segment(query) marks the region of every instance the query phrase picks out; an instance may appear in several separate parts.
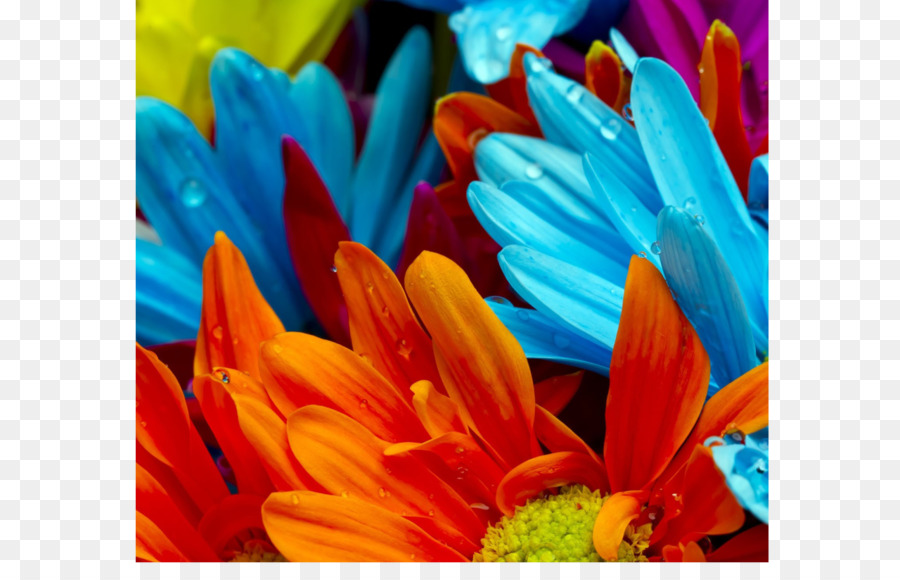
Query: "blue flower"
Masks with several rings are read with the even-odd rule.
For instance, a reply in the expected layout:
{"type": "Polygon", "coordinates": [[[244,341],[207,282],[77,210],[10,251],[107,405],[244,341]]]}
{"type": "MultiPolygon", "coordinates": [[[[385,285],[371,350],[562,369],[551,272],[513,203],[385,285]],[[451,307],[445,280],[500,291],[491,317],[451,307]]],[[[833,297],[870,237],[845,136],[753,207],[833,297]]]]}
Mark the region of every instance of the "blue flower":
{"type": "Polygon", "coordinates": [[[430,130],[420,147],[431,91],[431,48],[427,32],[417,27],[407,34],[386,68],[378,87],[360,158],[355,160],[354,123],[340,84],[328,69],[318,63],[307,64],[292,82],[282,71],[265,68],[245,52],[235,49],[222,49],[212,62],[210,83],[216,116],[215,147],[210,146],[184,114],[153,97],[137,99],[137,196],[142,211],[157,233],[162,246],[140,239],[137,248],[137,339],[144,345],[196,337],[199,321],[202,262],[216,231],[224,231],[246,257],[259,288],[289,330],[308,329],[316,323],[299,287],[286,240],[283,207],[285,181],[281,149],[282,136],[290,135],[302,146],[317,169],[353,239],[367,245],[391,265],[398,261],[415,183],[421,180],[436,181],[445,160],[430,130]]]}
{"type": "Polygon", "coordinates": [[[575,29],[573,33],[582,40],[589,42],[599,35],[604,36],[609,27],[619,19],[628,5],[628,0],[398,0],[413,7],[451,13],[448,23],[456,37],[466,70],[473,79],[485,85],[496,82],[508,76],[510,58],[518,42],[541,49],[553,38],[575,29]]]}
{"type": "Polygon", "coordinates": [[[764,523],[768,523],[768,511],[769,507],[768,496],[769,485],[768,470],[769,461],[768,444],[768,427],[745,437],[727,435],[722,438],[712,437],[705,444],[710,447],[717,466],[725,476],[729,487],[741,505],[764,523]]]}
{"type": "MultiPolygon", "coordinates": [[[[660,60],[644,58],[637,62],[625,119],[577,83],[554,73],[548,61],[529,54],[524,58],[530,104],[546,139],[495,133],[484,138],[475,150],[475,166],[481,181],[469,185],[469,204],[487,232],[503,247],[498,260],[511,286],[535,311],[494,303],[490,304],[517,337],[529,356],[559,361],[602,372],[607,370],[617,330],[627,266],[632,254],[644,256],[662,271],[681,309],[691,321],[711,359],[711,394],[758,365],[768,351],[767,270],[767,235],[764,202],[758,202],[750,212],[706,122],[679,74],[660,60]]],[[[767,198],[766,159],[756,161],[753,201],[767,198]]]]}

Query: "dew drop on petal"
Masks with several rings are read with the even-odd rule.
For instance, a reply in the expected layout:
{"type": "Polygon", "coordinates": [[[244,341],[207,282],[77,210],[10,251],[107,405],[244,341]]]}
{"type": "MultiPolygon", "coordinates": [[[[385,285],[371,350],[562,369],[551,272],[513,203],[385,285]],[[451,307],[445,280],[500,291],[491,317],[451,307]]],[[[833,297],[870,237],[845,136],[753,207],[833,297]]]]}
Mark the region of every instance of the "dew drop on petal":
{"type": "Polygon", "coordinates": [[[386,306],[385,305],[382,309],[382,315],[387,316],[389,315],[389,308],[386,306]]]}
{"type": "Polygon", "coordinates": [[[621,131],[622,122],[615,118],[610,118],[601,125],[600,130],[602,137],[610,141],[615,140],[621,131]]]}
{"type": "Polygon", "coordinates": [[[431,509],[433,510],[429,510],[428,514],[430,517],[434,517],[435,515],[435,510],[431,509]]]}
{"type": "Polygon", "coordinates": [[[536,180],[543,176],[543,169],[538,163],[533,163],[528,165],[525,169],[525,174],[529,179],[536,180]]]}
{"type": "Polygon", "coordinates": [[[412,350],[408,343],[406,339],[399,339],[395,344],[398,353],[402,356],[406,357],[410,354],[412,350]]]}
{"type": "Polygon", "coordinates": [[[461,446],[457,446],[455,450],[455,451],[457,454],[461,454],[464,452],[464,448],[461,446]]]}
{"type": "Polygon", "coordinates": [[[260,65],[256,63],[250,63],[250,69],[251,77],[255,80],[259,81],[263,79],[265,72],[264,68],[260,65]]]}
{"type": "Polygon", "coordinates": [[[572,83],[566,91],[566,99],[573,103],[578,103],[581,99],[585,90],[581,86],[576,83],[572,83]]]}
{"type": "Polygon", "coordinates": [[[216,339],[222,339],[223,335],[223,330],[222,326],[217,326],[213,329],[212,334],[216,339]]]}
{"type": "Polygon", "coordinates": [[[696,214],[694,217],[697,223],[701,225],[705,224],[705,218],[704,216],[700,214],[696,214]]]}
{"type": "Polygon", "coordinates": [[[557,333],[553,335],[553,341],[555,345],[559,348],[566,348],[570,343],[570,339],[563,335],[557,333]]]}
{"type": "Polygon", "coordinates": [[[470,508],[475,509],[481,510],[485,511],[490,510],[490,506],[487,505],[483,503],[472,503],[474,504],[470,504],[470,508]]]}
{"type": "Polygon", "coordinates": [[[341,497],[346,498],[350,496],[350,494],[348,491],[344,490],[345,491],[341,491],[341,497]]]}
{"type": "Polygon", "coordinates": [[[528,311],[524,309],[518,309],[517,314],[518,318],[523,321],[527,321],[530,319],[530,315],[528,311]]]}
{"type": "Polygon", "coordinates": [[[638,256],[642,258],[646,258],[647,256],[646,252],[642,251],[641,250],[638,254],[638,256]]]}
{"type": "Polygon", "coordinates": [[[660,255],[662,253],[661,251],[661,247],[658,241],[654,241],[651,245],[650,248],[651,252],[656,255],[660,255]]]}
{"type": "Polygon", "coordinates": [[[332,265],[331,270],[332,272],[336,273],[337,271],[337,267],[336,265],[332,265]]]}
{"type": "Polygon", "coordinates": [[[693,197],[689,197],[684,201],[683,206],[686,210],[692,207],[696,204],[696,199],[693,197]]]}
{"type": "Polygon", "coordinates": [[[378,493],[379,497],[383,498],[387,496],[386,491],[383,487],[381,487],[378,489],[378,493]]]}
{"type": "Polygon", "coordinates": [[[277,354],[279,354],[283,351],[283,347],[282,346],[278,344],[274,344],[272,347],[273,351],[277,354]]]}
{"type": "Polygon", "coordinates": [[[222,382],[226,384],[230,383],[230,377],[227,372],[221,371],[220,372],[220,378],[222,382]]]}
{"type": "Polygon", "coordinates": [[[182,203],[185,207],[192,208],[201,206],[207,198],[207,189],[195,179],[187,179],[180,185],[180,198],[182,203]]]}
{"type": "Polygon", "coordinates": [[[495,35],[498,41],[504,41],[510,37],[512,33],[511,27],[507,26],[502,26],[495,31],[495,35]]]}
{"type": "Polygon", "coordinates": [[[510,301],[504,297],[500,296],[489,296],[484,300],[491,302],[499,304],[508,305],[513,305],[510,301]]]}
{"type": "Polygon", "coordinates": [[[293,505],[298,505],[299,503],[299,498],[296,494],[292,494],[291,496],[291,500],[293,505]]]}
{"type": "Polygon", "coordinates": [[[364,410],[368,408],[368,403],[367,399],[362,399],[359,404],[359,408],[364,410]]]}
{"type": "Polygon", "coordinates": [[[370,281],[371,282],[367,282],[366,287],[367,290],[370,294],[373,293],[374,289],[374,283],[370,281]]]}
{"type": "Polygon", "coordinates": [[[623,116],[626,120],[631,121],[633,120],[633,116],[632,107],[630,103],[628,103],[623,106],[622,113],[623,116]]]}

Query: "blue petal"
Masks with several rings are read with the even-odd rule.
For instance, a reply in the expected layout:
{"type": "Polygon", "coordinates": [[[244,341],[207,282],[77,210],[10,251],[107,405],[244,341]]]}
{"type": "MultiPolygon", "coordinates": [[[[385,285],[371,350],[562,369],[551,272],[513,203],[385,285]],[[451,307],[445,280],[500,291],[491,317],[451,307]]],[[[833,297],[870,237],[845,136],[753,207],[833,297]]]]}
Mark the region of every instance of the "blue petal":
{"type": "Polygon", "coordinates": [[[503,323],[513,334],[522,347],[528,358],[547,360],[570,365],[608,375],[611,356],[611,349],[598,344],[560,326],[539,311],[488,301],[488,304],[503,323]]]}
{"type": "Polygon", "coordinates": [[[449,27],[456,33],[457,41],[466,69],[471,77],[483,84],[491,84],[508,76],[510,59],[518,42],[540,49],[554,36],[561,34],[575,26],[585,14],[589,0],[558,0],[550,2],[543,0],[522,0],[514,2],[507,0],[484,0],[480,2],[469,1],[464,9],[453,13],[449,20],[449,27]]]}
{"type": "Polygon", "coordinates": [[[749,179],[748,200],[748,208],[752,217],[759,223],[765,226],[764,240],[768,240],[768,216],[769,194],[769,157],[767,153],[759,156],[752,161],[749,179]]]}
{"type": "Polygon", "coordinates": [[[727,484],[741,505],[764,523],[769,523],[768,494],[769,485],[768,472],[769,461],[768,456],[768,427],[758,432],[747,436],[745,440],[746,445],[734,444],[716,445],[711,448],[714,459],[720,471],[725,475],[727,484]]]}
{"type": "Polygon", "coordinates": [[[469,203],[474,213],[489,235],[501,246],[524,245],[585,269],[605,272],[606,277],[623,286],[627,273],[627,254],[609,256],[602,252],[602,245],[594,243],[592,239],[584,240],[572,234],[583,226],[589,233],[591,224],[577,224],[565,206],[566,198],[551,197],[533,183],[515,181],[507,182],[502,190],[486,183],[476,181],[470,184],[467,192],[469,203]]]}
{"type": "Polygon", "coordinates": [[[202,295],[201,272],[196,265],[175,250],[138,239],[136,243],[136,295],[137,341],[144,346],[196,338],[199,328],[202,295]]]}
{"type": "Polygon", "coordinates": [[[505,133],[491,133],[478,143],[475,150],[475,167],[480,180],[500,188],[508,181],[525,181],[534,184],[544,191],[548,199],[565,200],[566,211],[584,224],[589,224],[596,243],[609,244],[608,255],[616,255],[616,251],[629,252],[628,246],[599,208],[584,175],[579,154],[541,139],[505,133]]]}
{"type": "Polygon", "coordinates": [[[532,306],[552,320],[594,341],[598,346],[611,351],[614,344],[621,312],[623,292],[621,287],[589,272],[524,246],[507,246],[498,255],[498,260],[506,278],[516,292],[532,306]]]}
{"type": "Polygon", "coordinates": [[[290,98],[297,110],[301,111],[307,128],[306,140],[297,142],[303,147],[320,174],[342,216],[347,218],[349,207],[349,191],[355,155],[355,137],[352,117],[339,82],[325,66],[316,62],[311,62],[303,67],[296,78],[290,91],[290,98]]]}
{"type": "Polygon", "coordinates": [[[421,135],[431,86],[431,47],[427,32],[422,27],[415,27],[407,33],[388,64],[379,83],[372,115],[352,186],[350,228],[353,239],[371,247],[379,256],[383,250],[372,243],[377,240],[376,230],[383,225],[388,213],[398,202],[406,171],[409,167],[421,135]]]}
{"type": "Polygon", "coordinates": [[[758,365],[752,328],[738,288],[730,269],[706,229],[689,213],[682,209],[668,206],[660,214],[658,220],[658,237],[662,252],[660,256],[666,280],[685,316],[690,320],[710,358],[711,373],[718,385],[726,385],[758,365]]]}
{"type": "Polygon", "coordinates": [[[623,64],[629,72],[634,73],[637,62],[639,58],[637,53],[634,49],[621,33],[615,28],[610,28],[610,42],[612,47],[619,57],[623,64]]]}
{"type": "Polygon", "coordinates": [[[184,256],[199,268],[218,231],[224,231],[244,255],[262,292],[288,328],[298,329],[306,316],[301,292],[292,271],[286,272],[272,259],[272,252],[264,242],[259,226],[248,217],[223,176],[218,160],[188,118],[172,107],[152,98],[138,98],[136,124],[137,132],[137,197],[143,211],[165,245],[184,256]]]}
{"type": "Polygon", "coordinates": [[[668,65],[656,59],[644,58],[638,63],[631,90],[633,108],[636,127],[660,192],[666,204],[689,208],[691,212],[704,217],[707,230],[727,260],[739,287],[751,319],[760,329],[768,325],[763,287],[768,284],[767,246],[757,235],[741,194],[706,122],[680,76],[668,65]]]}
{"type": "Polygon", "coordinates": [[[624,183],[655,216],[663,205],[636,131],[616,112],[581,85],[554,72],[548,66],[542,66],[535,54],[526,54],[524,60],[529,101],[546,139],[579,153],[590,152],[598,158],[606,160],[607,171],[624,183]]]}
{"type": "Polygon", "coordinates": [[[657,268],[661,268],[658,256],[653,247],[656,236],[656,218],[632,193],[622,182],[599,164],[597,158],[586,152],[583,162],[585,173],[591,186],[606,214],[623,238],[630,246],[634,253],[643,253],[657,268]]]}

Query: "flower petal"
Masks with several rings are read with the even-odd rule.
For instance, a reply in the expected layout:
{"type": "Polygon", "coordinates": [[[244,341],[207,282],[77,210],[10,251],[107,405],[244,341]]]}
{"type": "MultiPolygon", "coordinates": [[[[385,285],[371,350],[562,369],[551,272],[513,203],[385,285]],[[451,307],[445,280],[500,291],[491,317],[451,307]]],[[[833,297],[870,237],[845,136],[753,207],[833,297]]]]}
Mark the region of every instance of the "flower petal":
{"type": "Polygon", "coordinates": [[[450,398],[436,390],[431,382],[423,380],[413,384],[410,388],[413,394],[412,402],[415,410],[423,425],[431,437],[438,437],[448,432],[467,433],[466,428],[459,413],[458,407],[450,398]]]}
{"type": "Polygon", "coordinates": [[[529,367],[523,351],[514,338],[481,298],[461,268],[443,256],[425,251],[409,268],[405,277],[405,286],[411,301],[432,337],[438,368],[449,396],[458,405],[465,423],[498,452],[501,464],[514,465],[540,453],[533,431],[534,409],[534,390],[529,367]]]}
{"type": "Polygon", "coordinates": [[[419,324],[408,302],[403,288],[389,267],[364,245],[343,241],[334,257],[340,289],[347,304],[350,323],[350,331],[354,352],[368,357],[377,371],[390,382],[406,401],[411,400],[410,386],[417,381],[426,380],[435,384],[440,392],[444,392],[437,369],[430,339],[419,324]]]}
{"type": "Polygon", "coordinates": [[[659,214],[657,234],[661,251],[660,259],[669,286],[683,312],[691,322],[710,358],[712,376],[720,386],[730,383],[758,364],[754,334],[740,291],[727,263],[705,228],[694,216],[682,209],[668,206],[659,214]]]}
{"type": "Polygon", "coordinates": [[[143,561],[156,562],[188,562],[187,558],[178,548],[162,531],[155,523],[138,510],[136,514],[136,558],[143,561]]]}
{"type": "Polygon", "coordinates": [[[708,555],[708,560],[712,562],[769,562],[769,530],[768,525],[759,524],[738,534],[708,555]]]}
{"type": "Polygon", "coordinates": [[[259,378],[259,346],[262,341],[284,331],[284,326],[261,294],[242,254],[224,233],[218,232],[204,262],[203,273],[203,307],[197,341],[194,368],[195,375],[204,375],[210,373],[213,367],[223,366],[247,372],[254,378],[259,378]]]}
{"type": "Polygon", "coordinates": [[[626,103],[630,81],[626,81],[621,60],[613,49],[601,41],[595,39],[585,57],[585,85],[588,90],[614,111],[619,110],[626,103]],[[627,97],[623,100],[621,96],[627,97]]]}
{"type": "Polygon", "coordinates": [[[382,508],[358,500],[300,491],[271,494],[263,505],[262,514],[266,529],[277,549],[291,561],[332,562],[363,561],[467,561],[462,555],[440,543],[417,526],[402,517],[382,508]]]}
{"type": "Polygon", "coordinates": [[[622,58],[622,63],[629,72],[633,73],[638,59],[638,54],[624,36],[615,28],[610,28],[610,42],[615,51],[622,58]]]}
{"type": "Polygon", "coordinates": [[[546,379],[535,384],[535,395],[537,404],[545,409],[553,415],[557,415],[565,408],[577,391],[584,375],[583,371],[576,372],[557,376],[546,379]]]}
{"type": "Polygon", "coordinates": [[[264,528],[261,514],[261,508],[267,494],[259,496],[240,493],[227,496],[205,513],[199,525],[198,530],[220,558],[226,561],[231,560],[234,556],[233,550],[229,550],[229,544],[237,534],[250,530],[255,533],[263,532],[264,528]]]}
{"type": "Polygon", "coordinates": [[[617,559],[619,547],[624,537],[625,530],[630,523],[640,514],[643,501],[640,495],[630,492],[619,492],[612,495],[603,502],[593,529],[593,544],[600,557],[608,561],[617,559]]]}
{"type": "Polygon", "coordinates": [[[526,54],[533,54],[540,58],[544,58],[544,53],[526,44],[517,43],[510,58],[509,73],[507,77],[487,86],[486,88],[491,98],[516,112],[524,118],[536,125],[537,121],[529,103],[526,87],[526,80],[523,59],[526,54]]]}
{"type": "MultiPolygon", "coordinates": [[[[749,180],[748,199],[748,209],[755,220],[765,225],[768,230],[769,181],[769,157],[767,153],[755,158],[751,164],[749,180]]],[[[767,235],[765,238],[767,242],[767,235]]]]}
{"type": "Polygon", "coordinates": [[[406,398],[361,356],[335,343],[309,335],[297,333],[285,333],[263,343],[261,351],[263,383],[279,411],[286,417],[299,408],[309,405],[319,405],[338,410],[359,421],[377,436],[392,442],[425,440],[427,436],[406,398]]]}
{"type": "Polygon", "coordinates": [[[291,137],[285,136],[282,142],[282,150],[285,178],[284,206],[283,210],[285,230],[295,272],[305,295],[314,313],[332,340],[344,344],[349,344],[346,307],[333,269],[333,257],[339,243],[351,239],[348,230],[316,168],[304,150],[291,137]]]}
{"type": "Polygon", "coordinates": [[[311,404],[294,412],[288,419],[288,436],[291,447],[300,463],[321,486],[334,495],[350,496],[384,508],[398,514],[433,518],[438,524],[457,531],[456,535],[468,538],[473,553],[477,548],[477,542],[484,533],[484,528],[470,508],[453,489],[428,470],[423,464],[411,457],[384,455],[391,444],[375,436],[362,425],[340,412],[311,404]]]}
{"type": "Polygon", "coordinates": [[[141,344],[154,345],[180,340],[196,338],[200,317],[202,290],[200,269],[174,249],[136,239],[136,299],[137,339],[141,344]]]}
{"type": "MultiPolygon", "coordinates": [[[[582,453],[592,458],[605,475],[605,468],[602,460],[577,434],[545,408],[538,406],[536,414],[535,427],[537,435],[542,444],[552,452],[558,452],[569,451],[582,453]]],[[[610,488],[607,480],[606,484],[597,488],[607,491],[610,488]]]]}
{"type": "Polygon", "coordinates": [[[672,298],[661,274],[649,261],[634,256],[626,285],[621,318],[610,369],[610,387],[606,409],[606,438],[604,444],[604,455],[613,492],[648,488],[663,471],[690,432],[700,414],[709,380],[709,360],[695,332],[672,298]]]}
{"type": "Polygon", "coordinates": [[[535,457],[520,464],[511,470],[503,479],[497,488],[497,504],[502,512],[511,518],[517,506],[524,505],[527,500],[534,497],[544,490],[570,484],[582,484],[594,490],[607,488],[606,472],[596,461],[586,454],[577,452],[558,452],[535,457]]]}

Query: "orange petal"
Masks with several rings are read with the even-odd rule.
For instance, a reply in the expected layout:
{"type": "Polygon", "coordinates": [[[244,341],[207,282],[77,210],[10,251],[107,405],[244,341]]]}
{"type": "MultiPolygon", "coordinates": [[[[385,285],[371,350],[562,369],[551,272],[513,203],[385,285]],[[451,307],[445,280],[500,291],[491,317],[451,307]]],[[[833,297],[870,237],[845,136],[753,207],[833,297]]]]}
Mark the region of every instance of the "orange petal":
{"type": "Polygon", "coordinates": [[[347,305],[350,322],[350,332],[354,352],[368,357],[377,371],[383,375],[408,400],[412,397],[408,387],[419,380],[429,380],[443,392],[436,366],[430,340],[415,318],[403,288],[389,267],[364,245],[343,241],[334,258],[339,282],[347,305]]]}
{"type": "Polygon", "coordinates": [[[461,268],[445,257],[424,251],[409,268],[405,278],[406,288],[412,302],[432,337],[439,371],[450,398],[456,403],[466,424],[499,453],[498,462],[508,468],[541,453],[533,431],[535,401],[533,385],[527,360],[520,345],[479,295],[461,268]]]}
{"type": "Polygon", "coordinates": [[[477,142],[491,132],[499,131],[541,137],[540,131],[535,124],[501,104],[487,97],[471,93],[460,92],[448,95],[438,100],[436,104],[433,125],[434,133],[446,157],[454,177],[461,182],[464,190],[470,180],[478,179],[474,167],[473,154],[477,142]]]}
{"type": "Polygon", "coordinates": [[[643,501],[642,495],[631,492],[622,492],[614,494],[604,501],[593,529],[593,541],[595,549],[603,560],[615,560],[618,555],[618,551],[628,524],[640,514],[643,501]]]}
{"type": "Polygon", "coordinates": [[[532,53],[539,57],[545,57],[541,51],[525,44],[517,43],[510,60],[510,71],[508,76],[502,80],[485,87],[490,97],[514,111],[537,126],[537,121],[530,107],[527,90],[527,81],[523,61],[525,54],[532,53]]]}
{"type": "MultiPolygon", "coordinates": [[[[229,392],[226,388],[224,381],[243,374],[239,371],[219,368],[215,374],[194,377],[193,390],[200,403],[205,418],[215,436],[217,442],[233,470],[239,492],[265,496],[275,490],[266,473],[255,450],[241,431],[236,408],[229,392]]],[[[245,375],[247,382],[252,380],[249,376],[245,375]]]]}
{"type": "Polygon", "coordinates": [[[196,526],[202,517],[202,513],[171,467],[160,461],[148,452],[140,443],[136,441],[136,464],[147,470],[154,479],[160,483],[180,511],[192,526],[196,526]]]}
{"type": "Polygon", "coordinates": [[[741,114],[741,81],[742,67],[739,44],[736,35],[724,24],[717,19],[710,27],[701,56],[700,71],[700,105],[701,111],[708,121],[718,144],[746,201],[750,166],[752,157],[745,132],[741,114]]]}
{"type": "Polygon", "coordinates": [[[287,417],[295,410],[307,405],[319,405],[338,410],[359,421],[376,435],[391,442],[404,441],[421,441],[427,438],[427,434],[410,405],[400,393],[361,356],[338,344],[309,335],[297,333],[285,333],[263,343],[261,351],[263,381],[272,400],[283,415],[287,417]]]}
{"type": "Polygon", "coordinates": [[[136,505],[139,512],[153,515],[153,522],[189,561],[219,561],[216,555],[200,534],[181,512],[158,481],[142,466],[136,465],[136,505]]]}
{"type": "Polygon", "coordinates": [[[510,516],[514,514],[516,506],[523,505],[544,490],[570,484],[583,484],[593,490],[606,488],[607,483],[605,470],[590,456],[579,452],[558,452],[532,458],[522,463],[509,472],[500,483],[497,492],[497,503],[499,508],[505,515],[510,516]]]}
{"type": "Polygon", "coordinates": [[[626,84],[626,80],[621,61],[612,48],[596,39],[591,46],[585,58],[585,85],[590,91],[607,105],[617,111],[626,103],[630,83],[626,84]],[[619,101],[621,96],[625,97],[619,105],[619,101]]]}
{"type": "Polygon", "coordinates": [[[715,562],[765,562],[769,560],[768,554],[769,550],[768,525],[760,524],[738,534],[710,554],[707,560],[715,562]]]}
{"type": "Polygon", "coordinates": [[[408,515],[430,517],[472,540],[473,552],[485,529],[463,499],[418,461],[411,457],[399,456],[386,456],[384,452],[391,444],[374,435],[361,424],[342,413],[323,407],[312,405],[295,411],[288,419],[288,435],[291,447],[302,466],[326,490],[335,495],[347,495],[364,500],[404,516],[408,515]]]}
{"type": "MultiPolygon", "coordinates": [[[[605,473],[605,467],[600,457],[573,431],[555,416],[543,407],[538,406],[536,410],[535,423],[535,432],[540,442],[552,452],[571,451],[585,453],[595,460],[597,464],[603,468],[605,473]]],[[[606,486],[597,488],[607,491],[608,487],[608,481],[606,486]]]]}
{"type": "Polygon", "coordinates": [[[316,562],[395,561],[417,562],[440,561],[467,561],[461,554],[443,545],[414,524],[388,510],[358,500],[308,492],[298,491],[271,494],[263,505],[262,514],[266,529],[275,546],[288,560],[316,562]]]}
{"type": "Polygon", "coordinates": [[[695,540],[703,535],[716,535],[734,532],[743,525],[745,518],[744,511],[728,487],[724,476],[717,468],[710,449],[702,445],[698,445],[693,448],[692,454],[685,468],[682,495],[683,509],[679,516],[670,521],[668,530],[659,542],[663,545],[695,540]]]}
{"type": "Polygon", "coordinates": [[[228,375],[228,382],[218,381],[227,392],[233,395],[242,395],[254,399],[273,410],[277,414],[278,410],[270,398],[264,386],[257,380],[251,377],[248,373],[225,367],[214,367],[211,377],[221,377],[223,372],[228,375]]]}
{"type": "Polygon", "coordinates": [[[185,562],[189,561],[170,539],[162,532],[158,526],[138,510],[136,514],[136,559],[151,562],[185,562]]]}
{"type": "Polygon", "coordinates": [[[194,367],[194,375],[208,375],[215,367],[220,366],[242,370],[259,380],[259,346],[261,342],[285,330],[283,325],[258,290],[246,261],[241,253],[221,231],[215,235],[215,242],[208,252],[203,264],[203,298],[200,328],[197,340],[194,367]]]}
{"type": "Polygon", "coordinates": [[[241,430],[250,444],[256,451],[270,480],[277,490],[304,489],[321,489],[303,469],[296,460],[289,446],[285,421],[271,409],[250,396],[232,394],[232,398],[236,408],[241,430]]]}
{"type": "Polygon", "coordinates": [[[631,261],[624,294],[622,312],[610,366],[610,386],[606,410],[606,436],[604,454],[612,491],[648,488],[662,472],[690,432],[700,414],[708,384],[710,370],[709,359],[696,333],[673,299],[663,277],[649,260],[634,256],[631,261]]]}
{"type": "Polygon", "coordinates": [[[199,531],[209,545],[222,560],[229,560],[235,557],[233,550],[228,550],[228,545],[236,535],[251,529],[256,533],[264,532],[261,510],[265,497],[241,493],[227,496],[207,512],[199,524],[199,531]]]}
{"type": "Polygon", "coordinates": [[[683,546],[682,545],[674,546],[670,545],[662,548],[662,555],[665,562],[707,562],[705,554],[696,542],[688,542],[688,544],[683,546]]]}
{"type": "Polygon", "coordinates": [[[768,361],[746,373],[719,391],[706,403],[690,437],[667,469],[665,478],[673,474],[688,461],[695,446],[703,443],[711,436],[720,437],[730,430],[737,429],[747,434],[755,432],[768,425],[768,361]]]}
{"type": "Polygon", "coordinates": [[[534,386],[536,403],[555,415],[559,414],[571,400],[577,391],[584,375],[584,371],[578,371],[574,373],[552,377],[539,382],[534,386]]]}
{"type": "Polygon", "coordinates": [[[189,420],[184,396],[174,376],[155,354],[136,345],[136,416],[137,420],[136,439],[155,458],[171,468],[198,507],[203,510],[223,496],[228,494],[228,490],[198,433],[189,420]]]}
{"type": "Polygon", "coordinates": [[[458,407],[450,398],[438,392],[429,381],[421,381],[414,384],[410,389],[414,393],[412,401],[415,410],[424,427],[431,437],[438,437],[448,432],[456,432],[465,433],[466,429],[460,416],[458,407]]]}

